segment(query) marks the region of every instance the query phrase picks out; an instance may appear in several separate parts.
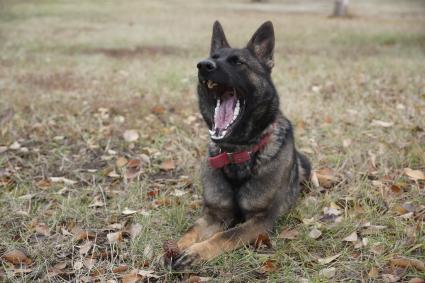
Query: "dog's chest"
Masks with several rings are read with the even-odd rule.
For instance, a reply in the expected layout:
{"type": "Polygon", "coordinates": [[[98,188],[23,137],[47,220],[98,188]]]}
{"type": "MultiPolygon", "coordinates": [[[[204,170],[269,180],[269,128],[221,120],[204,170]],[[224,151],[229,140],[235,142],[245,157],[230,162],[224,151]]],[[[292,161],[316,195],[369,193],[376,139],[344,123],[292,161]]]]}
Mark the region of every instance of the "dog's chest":
{"type": "Polygon", "coordinates": [[[222,168],[224,174],[228,180],[232,183],[239,184],[244,182],[250,178],[251,178],[252,174],[252,170],[253,164],[252,160],[250,160],[246,162],[241,164],[229,164],[222,168]]]}

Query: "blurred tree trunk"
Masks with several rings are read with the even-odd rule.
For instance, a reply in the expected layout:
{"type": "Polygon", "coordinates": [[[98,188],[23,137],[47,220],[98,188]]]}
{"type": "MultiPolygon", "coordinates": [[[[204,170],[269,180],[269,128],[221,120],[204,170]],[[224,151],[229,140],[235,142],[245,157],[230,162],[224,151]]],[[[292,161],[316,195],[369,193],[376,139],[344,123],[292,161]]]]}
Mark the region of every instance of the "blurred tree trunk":
{"type": "Polygon", "coordinates": [[[347,16],[348,10],[348,8],[349,0],[335,0],[334,11],[333,16],[338,17],[342,17],[347,16]]]}

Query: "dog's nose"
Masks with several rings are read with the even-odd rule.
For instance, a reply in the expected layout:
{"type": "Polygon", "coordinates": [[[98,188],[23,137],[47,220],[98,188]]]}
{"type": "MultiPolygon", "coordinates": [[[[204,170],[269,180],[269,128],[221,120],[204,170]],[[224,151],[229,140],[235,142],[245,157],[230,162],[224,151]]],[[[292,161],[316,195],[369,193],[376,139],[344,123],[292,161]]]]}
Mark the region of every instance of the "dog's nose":
{"type": "Polygon", "coordinates": [[[210,72],[216,69],[216,63],[214,61],[210,60],[206,59],[208,60],[203,60],[201,61],[197,64],[197,68],[201,71],[205,71],[210,72]]]}

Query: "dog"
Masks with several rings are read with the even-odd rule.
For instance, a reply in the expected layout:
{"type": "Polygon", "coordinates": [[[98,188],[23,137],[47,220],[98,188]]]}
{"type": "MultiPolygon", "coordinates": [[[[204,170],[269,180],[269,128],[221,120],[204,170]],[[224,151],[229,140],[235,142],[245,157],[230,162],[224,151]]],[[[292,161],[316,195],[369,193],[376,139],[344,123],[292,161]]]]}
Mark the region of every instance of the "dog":
{"type": "Polygon", "coordinates": [[[201,164],[201,178],[203,186],[203,214],[177,243],[180,253],[171,263],[173,269],[179,270],[197,262],[210,260],[225,252],[231,251],[255,241],[259,235],[270,232],[279,216],[286,212],[296,203],[301,191],[300,182],[309,179],[311,168],[309,160],[295,148],[292,124],[282,113],[279,107],[279,97],[271,78],[271,72],[274,65],[273,56],[275,41],[273,24],[269,21],[264,23],[255,32],[245,48],[239,49],[230,47],[220,23],[216,21],[213,26],[213,30],[209,57],[197,63],[198,75],[198,99],[200,112],[209,129],[210,139],[207,159],[201,164]]]}

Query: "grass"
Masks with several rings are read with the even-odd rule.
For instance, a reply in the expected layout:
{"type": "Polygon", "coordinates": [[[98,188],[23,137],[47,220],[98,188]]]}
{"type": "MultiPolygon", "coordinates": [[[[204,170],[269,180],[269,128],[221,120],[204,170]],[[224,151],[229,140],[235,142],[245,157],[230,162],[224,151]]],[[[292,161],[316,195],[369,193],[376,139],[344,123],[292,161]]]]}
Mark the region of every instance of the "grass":
{"type": "Polygon", "coordinates": [[[402,172],[405,167],[425,171],[425,47],[423,7],[422,1],[358,1],[351,3],[353,16],[349,19],[332,19],[327,17],[333,9],[327,1],[295,4],[289,1],[261,4],[194,1],[187,6],[175,1],[125,1],[118,4],[114,1],[0,1],[0,145],[5,151],[0,154],[0,255],[15,249],[23,250],[34,262],[23,269],[2,259],[0,269],[2,280],[10,282],[66,282],[72,280],[117,280],[134,269],[153,270],[161,282],[185,281],[192,273],[219,282],[296,282],[303,279],[309,282],[346,281],[381,282],[391,274],[404,283],[415,277],[424,278],[425,272],[412,267],[404,268],[392,266],[390,261],[398,256],[425,261],[425,241],[423,218],[425,195],[423,181],[413,181],[402,172]],[[271,237],[273,248],[257,250],[248,247],[223,255],[184,274],[172,274],[162,263],[162,244],[164,240],[177,239],[201,212],[199,202],[202,190],[199,178],[199,163],[205,154],[207,131],[198,112],[195,90],[197,61],[207,55],[212,24],[215,19],[221,20],[231,45],[243,46],[258,26],[265,20],[273,20],[277,41],[273,77],[281,98],[281,109],[295,124],[298,147],[310,157],[316,170],[330,168],[339,181],[325,189],[311,187],[289,214],[282,217],[271,237]],[[126,168],[116,164],[119,157],[144,160],[141,174],[133,180],[123,178],[126,168]],[[109,244],[105,235],[128,228],[139,223],[142,231],[135,237],[109,244]],[[78,229],[90,231],[96,235],[94,248],[85,256],[79,252],[85,241],[74,240],[78,229]],[[368,244],[357,248],[342,240],[355,230],[360,238],[368,238],[368,244]],[[298,238],[291,240],[278,238],[279,232],[288,227],[299,232],[298,238]],[[123,139],[123,131],[136,128],[140,139],[130,143],[123,139]],[[325,215],[323,209],[335,206],[342,216],[338,221],[325,215]],[[366,234],[365,222],[386,227],[375,233],[366,234]],[[48,181],[50,177],[63,177],[77,182],[71,184],[48,181]],[[173,159],[176,167],[167,171],[161,170],[161,163],[173,159]],[[52,276],[52,267],[61,261],[67,264],[56,276],[52,276]],[[320,274],[323,268],[335,268],[336,272],[332,279],[320,274]],[[341,253],[339,257],[330,263],[321,264],[316,260],[341,253]],[[322,232],[321,238],[313,239],[308,235],[314,226],[322,232]],[[273,269],[261,273],[263,264],[273,259],[273,269]],[[36,231],[41,223],[48,225],[48,235],[36,231]],[[129,268],[122,273],[114,273],[113,268],[123,264],[129,268]],[[403,205],[414,212],[411,216],[399,212],[403,205]],[[377,126],[374,120],[394,123],[389,127],[377,126]],[[188,193],[178,197],[173,195],[176,188],[188,193]],[[126,208],[139,212],[131,215],[122,214],[126,208]],[[93,266],[87,263],[87,257],[96,259],[93,266]],[[107,228],[112,224],[121,224],[124,228],[107,228]],[[91,206],[97,199],[102,205],[91,206]]]}

